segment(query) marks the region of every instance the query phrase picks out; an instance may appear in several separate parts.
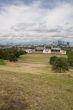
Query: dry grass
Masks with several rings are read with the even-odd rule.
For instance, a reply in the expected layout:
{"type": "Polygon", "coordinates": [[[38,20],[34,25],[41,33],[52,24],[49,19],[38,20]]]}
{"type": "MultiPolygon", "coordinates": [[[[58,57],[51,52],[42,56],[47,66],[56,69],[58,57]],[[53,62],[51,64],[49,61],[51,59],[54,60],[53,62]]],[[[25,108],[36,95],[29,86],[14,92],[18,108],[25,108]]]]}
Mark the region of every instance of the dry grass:
{"type": "Polygon", "coordinates": [[[27,54],[29,55],[21,56],[21,57],[17,63],[14,63],[6,62],[6,65],[0,65],[0,110],[73,110],[73,70],[72,70],[67,73],[57,73],[57,74],[52,72],[50,65],[48,63],[50,56],[51,55],[37,54],[27,54]]]}

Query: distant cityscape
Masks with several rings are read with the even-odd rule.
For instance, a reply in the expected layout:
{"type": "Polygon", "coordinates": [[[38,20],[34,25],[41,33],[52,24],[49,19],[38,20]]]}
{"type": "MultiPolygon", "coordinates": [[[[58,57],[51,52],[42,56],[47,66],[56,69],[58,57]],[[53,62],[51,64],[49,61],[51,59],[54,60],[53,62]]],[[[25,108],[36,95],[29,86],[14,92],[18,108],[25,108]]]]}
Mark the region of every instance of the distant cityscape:
{"type": "Polygon", "coordinates": [[[31,48],[39,46],[40,47],[52,47],[50,46],[59,47],[73,47],[73,46],[70,42],[66,41],[63,41],[59,40],[57,41],[53,41],[46,43],[33,43],[29,42],[31,43],[26,43],[16,44],[10,43],[4,44],[0,44],[0,48],[4,48],[17,47],[22,47],[29,48],[30,47],[31,48]]]}

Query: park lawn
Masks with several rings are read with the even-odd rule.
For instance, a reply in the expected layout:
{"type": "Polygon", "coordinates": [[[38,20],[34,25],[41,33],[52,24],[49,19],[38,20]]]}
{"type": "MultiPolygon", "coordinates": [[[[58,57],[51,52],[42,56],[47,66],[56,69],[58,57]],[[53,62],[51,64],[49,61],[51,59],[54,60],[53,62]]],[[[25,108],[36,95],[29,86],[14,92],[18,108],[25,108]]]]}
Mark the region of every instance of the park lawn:
{"type": "Polygon", "coordinates": [[[39,54],[26,54],[28,55],[21,56],[18,62],[14,63],[7,62],[7,64],[5,65],[0,65],[0,110],[73,110],[73,72],[71,69],[69,72],[65,73],[55,73],[51,70],[51,66],[48,63],[50,56],[51,55],[39,54]]]}
{"type": "Polygon", "coordinates": [[[23,54],[20,58],[21,63],[22,62],[27,62],[31,63],[29,62],[42,63],[48,63],[50,57],[55,55],[59,57],[61,56],[62,57],[66,57],[66,55],[61,55],[51,54],[53,55],[49,54],[51,55],[47,54],[28,54],[24,56],[23,54]]]}

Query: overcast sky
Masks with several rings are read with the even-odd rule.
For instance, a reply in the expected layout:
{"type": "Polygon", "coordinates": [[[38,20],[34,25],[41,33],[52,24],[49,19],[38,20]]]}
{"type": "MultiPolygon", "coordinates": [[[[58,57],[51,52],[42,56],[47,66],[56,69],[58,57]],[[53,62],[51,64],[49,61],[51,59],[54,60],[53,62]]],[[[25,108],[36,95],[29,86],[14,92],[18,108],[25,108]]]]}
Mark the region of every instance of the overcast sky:
{"type": "Polygon", "coordinates": [[[25,42],[30,41],[28,42],[43,41],[43,42],[51,39],[53,40],[56,39],[68,40],[73,41],[73,0],[0,0],[0,43],[3,43],[7,41],[16,42],[24,41],[25,42]]]}

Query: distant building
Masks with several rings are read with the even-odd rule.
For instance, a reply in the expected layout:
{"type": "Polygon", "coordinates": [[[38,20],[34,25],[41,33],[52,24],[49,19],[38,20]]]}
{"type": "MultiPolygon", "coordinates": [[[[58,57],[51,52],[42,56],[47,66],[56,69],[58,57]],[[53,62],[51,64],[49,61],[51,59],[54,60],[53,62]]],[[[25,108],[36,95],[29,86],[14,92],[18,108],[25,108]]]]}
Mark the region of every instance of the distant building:
{"type": "Polygon", "coordinates": [[[37,46],[36,49],[36,51],[43,51],[44,47],[42,46],[37,46]]]}
{"type": "Polygon", "coordinates": [[[35,53],[35,49],[23,49],[28,53],[35,53]]]}
{"type": "Polygon", "coordinates": [[[67,51],[65,51],[60,48],[55,48],[51,47],[53,48],[49,49],[44,48],[43,53],[47,53],[52,54],[50,53],[59,54],[64,54],[65,56],[66,52],[67,51]]]}
{"type": "Polygon", "coordinates": [[[46,49],[46,47],[43,51],[43,53],[51,53],[51,49],[46,49]]]}
{"type": "Polygon", "coordinates": [[[28,53],[35,53],[35,49],[30,47],[20,47],[18,48],[19,52],[20,50],[24,51],[28,53]]]}

